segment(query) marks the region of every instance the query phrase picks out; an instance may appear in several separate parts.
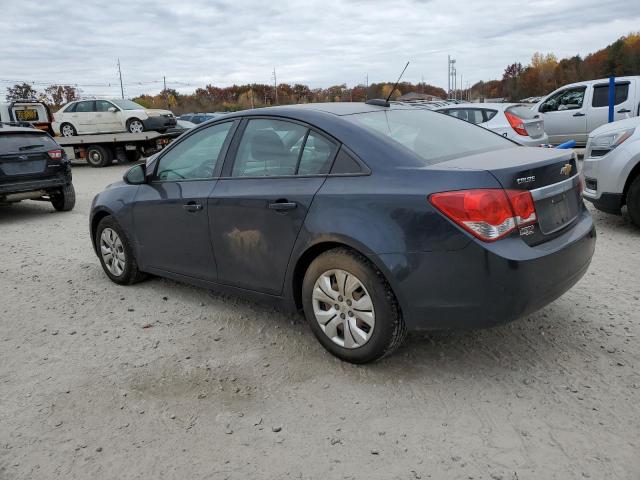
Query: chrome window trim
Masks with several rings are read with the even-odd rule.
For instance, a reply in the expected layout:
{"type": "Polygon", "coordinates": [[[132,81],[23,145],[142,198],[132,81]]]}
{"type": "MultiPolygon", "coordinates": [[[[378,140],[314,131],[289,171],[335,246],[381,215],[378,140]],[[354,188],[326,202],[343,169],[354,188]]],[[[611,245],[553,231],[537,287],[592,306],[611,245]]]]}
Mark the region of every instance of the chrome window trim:
{"type": "Polygon", "coordinates": [[[534,201],[542,200],[543,199],[554,196],[572,189],[580,183],[579,174],[575,174],[574,176],[566,180],[553,184],[542,187],[535,189],[529,191],[534,201]]]}

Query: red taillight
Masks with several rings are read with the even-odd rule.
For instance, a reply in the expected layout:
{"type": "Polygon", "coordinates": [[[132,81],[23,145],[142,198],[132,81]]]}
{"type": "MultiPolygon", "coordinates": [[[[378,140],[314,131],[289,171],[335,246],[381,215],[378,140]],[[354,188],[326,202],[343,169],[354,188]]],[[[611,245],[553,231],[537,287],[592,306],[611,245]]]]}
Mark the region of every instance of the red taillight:
{"type": "Polygon", "coordinates": [[[534,202],[528,190],[478,189],[437,193],[430,195],[429,200],[435,207],[456,223],[483,241],[494,241],[505,236],[517,228],[537,222],[534,202]]]}
{"type": "Polygon", "coordinates": [[[62,158],[63,152],[61,149],[57,149],[55,150],[51,150],[47,152],[51,160],[61,160],[62,158]]]}
{"type": "Polygon", "coordinates": [[[517,134],[523,136],[529,136],[524,126],[523,120],[511,112],[505,111],[504,113],[510,125],[517,134]]]}

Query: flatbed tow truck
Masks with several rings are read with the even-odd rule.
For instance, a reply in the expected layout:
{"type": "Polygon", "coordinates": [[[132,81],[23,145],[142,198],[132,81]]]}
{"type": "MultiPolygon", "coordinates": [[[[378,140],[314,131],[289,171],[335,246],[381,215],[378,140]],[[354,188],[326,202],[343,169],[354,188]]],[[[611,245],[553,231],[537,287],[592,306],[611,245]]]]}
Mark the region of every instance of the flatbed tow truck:
{"type": "Polygon", "coordinates": [[[98,168],[107,166],[117,161],[118,163],[133,162],[153,154],[167,146],[172,140],[179,136],[181,132],[173,132],[161,133],[152,131],[137,133],[130,133],[126,132],[89,135],[78,135],[66,137],[55,137],[58,144],[63,147],[68,157],[73,162],[87,162],[90,166],[98,168]]]}

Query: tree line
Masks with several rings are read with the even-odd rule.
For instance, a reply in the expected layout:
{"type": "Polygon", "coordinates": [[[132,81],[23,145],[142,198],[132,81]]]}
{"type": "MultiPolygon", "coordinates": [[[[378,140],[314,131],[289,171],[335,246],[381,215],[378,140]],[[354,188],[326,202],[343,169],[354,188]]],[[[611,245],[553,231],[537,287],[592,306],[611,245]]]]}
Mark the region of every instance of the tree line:
{"type": "MultiPolygon", "coordinates": [[[[423,83],[400,82],[392,93],[393,83],[382,82],[349,87],[345,84],[335,85],[325,88],[311,88],[307,85],[282,83],[277,86],[257,83],[220,87],[209,84],[190,93],[181,93],[173,89],[166,89],[155,95],[145,94],[132,99],[148,108],[169,108],[177,114],[189,112],[231,111],[275,105],[302,103],[348,101],[360,102],[370,98],[385,98],[389,96],[393,99],[410,92],[423,93],[446,99],[447,92],[439,87],[423,83]]],[[[620,38],[606,47],[582,58],[578,55],[560,60],[553,54],[535,53],[528,65],[524,66],[518,62],[507,66],[501,79],[477,82],[470,89],[454,92],[455,98],[503,98],[513,101],[535,96],[543,96],[565,84],[611,76],[640,75],[640,33],[632,33],[620,38]]],[[[31,84],[23,83],[7,88],[7,100],[27,98],[35,98],[46,103],[55,111],[66,103],[78,99],[81,95],[76,87],[68,85],[52,85],[39,92],[31,84]]]]}

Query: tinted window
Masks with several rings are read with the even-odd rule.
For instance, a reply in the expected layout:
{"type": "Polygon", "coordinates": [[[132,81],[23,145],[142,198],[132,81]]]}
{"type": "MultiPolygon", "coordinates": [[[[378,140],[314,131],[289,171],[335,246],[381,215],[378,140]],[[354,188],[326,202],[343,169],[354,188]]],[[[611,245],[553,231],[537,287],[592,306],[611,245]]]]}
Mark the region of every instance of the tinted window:
{"type": "Polygon", "coordinates": [[[177,144],[160,159],[156,177],[161,180],[205,179],[212,178],[225,141],[233,122],[226,122],[200,130],[177,144]]]}
{"type": "Polygon", "coordinates": [[[94,106],[95,101],[82,101],[77,104],[75,111],[77,113],[82,113],[91,112],[95,111],[94,106]]]}
{"type": "MultiPolygon", "coordinates": [[[[609,85],[599,85],[594,87],[592,103],[592,107],[605,107],[609,105],[609,85]]],[[[628,97],[629,87],[629,83],[623,84],[615,84],[615,105],[618,105],[626,101],[628,97]]]]}
{"type": "Polygon", "coordinates": [[[249,121],[241,139],[232,171],[232,176],[271,176],[294,175],[307,129],[300,125],[285,121],[268,119],[257,119],[249,121]]]}
{"type": "Polygon", "coordinates": [[[322,136],[314,132],[310,132],[306,140],[298,168],[297,173],[299,175],[323,174],[329,171],[331,161],[335,153],[336,148],[335,144],[322,136]]]}
{"type": "Polygon", "coordinates": [[[482,110],[478,109],[451,109],[447,111],[449,115],[469,122],[475,124],[483,123],[485,120],[482,110]]]}
{"type": "Polygon", "coordinates": [[[449,159],[465,155],[487,151],[514,147],[513,143],[497,135],[482,128],[469,124],[465,124],[447,116],[425,110],[399,110],[385,110],[345,116],[343,118],[363,126],[375,134],[387,137],[413,152],[424,160],[426,164],[434,164],[449,159]]]}
{"type": "Polygon", "coordinates": [[[492,110],[484,109],[482,110],[485,118],[485,122],[491,120],[497,113],[497,111],[496,110],[492,110]]]}
{"type": "Polygon", "coordinates": [[[362,173],[363,170],[359,163],[347,152],[345,147],[343,146],[338,153],[331,169],[331,174],[353,174],[362,173]]]}
{"type": "Polygon", "coordinates": [[[116,107],[111,103],[107,101],[103,100],[96,100],[96,111],[99,112],[107,112],[109,108],[116,107]]]}
{"type": "Polygon", "coordinates": [[[14,153],[19,152],[42,149],[58,149],[60,148],[54,140],[49,136],[45,134],[35,133],[10,133],[6,134],[0,134],[0,154],[14,153]]]}
{"type": "Polygon", "coordinates": [[[540,110],[542,112],[547,112],[568,110],[581,108],[583,104],[586,87],[580,87],[578,88],[565,90],[557,93],[548,99],[541,105],[540,110]]]}

